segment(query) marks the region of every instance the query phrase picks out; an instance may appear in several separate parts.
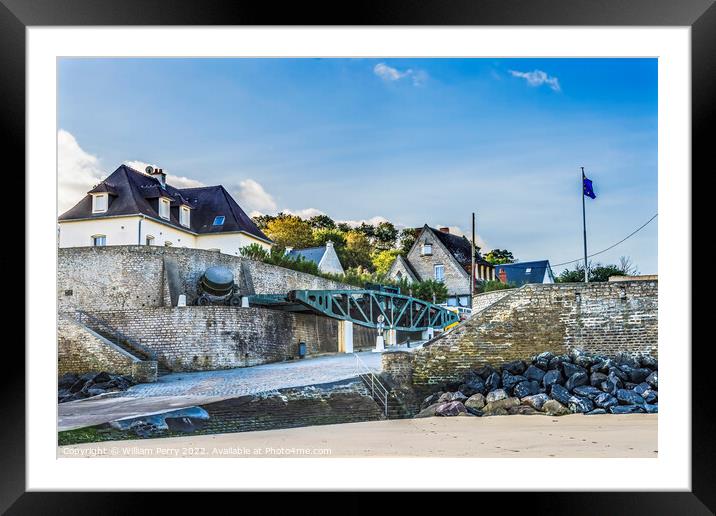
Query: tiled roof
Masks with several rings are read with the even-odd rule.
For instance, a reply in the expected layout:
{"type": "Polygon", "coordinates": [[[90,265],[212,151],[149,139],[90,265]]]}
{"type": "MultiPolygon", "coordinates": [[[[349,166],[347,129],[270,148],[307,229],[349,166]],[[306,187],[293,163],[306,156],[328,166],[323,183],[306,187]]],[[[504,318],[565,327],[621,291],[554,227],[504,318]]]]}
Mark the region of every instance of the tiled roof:
{"type": "Polygon", "coordinates": [[[554,279],[550,264],[548,260],[539,260],[541,261],[520,262],[509,264],[495,265],[495,277],[499,278],[500,271],[504,270],[506,274],[508,283],[513,283],[518,286],[530,283],[543,283],[546,272],[548,278],[554,279]]]}
{"type": "Polygon", "coordinates": [[[323,257],[326,251],[326,246],[319,247],[315,247],[302,249],[294,249],[287,253],[289,256],[296,257],[300,256],[306,260],[316,263],[318,265],[323,257]]]}
{"type": "Polygon", "coordinates": [[[72,208],[61,215],[58,220],[63,221],[81,219],[99,219],[125,215],[135,215],[142,214],[183,230],[188,229],[198,234],[242,231],[261,239],[270,242],[266,235],[262,232],[222,186],[178,189],[168,184],[162,186],[158,179],[133,169],[125,165],[120,165],[111,175],[89,192],[96,193],[107,191],[115,196],[110,200],[107,211],[102,213],[92,213],[92,196],[88,194],[72,208]],[[189,228],[180,225],[178,217],[178,209],[170,209],[170,220],[161,219],[157,211],[157,203],[151,201],[161,196],[169,197],[172,201],[170,207],[175,208],[182,204],[192,207],[189,228]],[[224,224],[217,226],[212,225],[216,216],[224,216],[224,224]]]}

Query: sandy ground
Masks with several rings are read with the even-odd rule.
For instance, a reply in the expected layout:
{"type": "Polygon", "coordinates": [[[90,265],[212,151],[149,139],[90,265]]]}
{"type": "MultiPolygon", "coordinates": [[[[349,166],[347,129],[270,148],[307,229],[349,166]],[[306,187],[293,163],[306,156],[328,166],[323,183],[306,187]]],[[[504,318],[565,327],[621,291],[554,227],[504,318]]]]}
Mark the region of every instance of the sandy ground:
{"type": "Polygon", "coordinates": [[[630,414],[626,415],[572,415],[560,417],[540,416],[444,417],[368,422],[283,429],[266,431],[96,443],[58,447],[58,457],[116,456],[122,457],[403,457],[584,458],[657,457],[657,414],[630,414]]]}

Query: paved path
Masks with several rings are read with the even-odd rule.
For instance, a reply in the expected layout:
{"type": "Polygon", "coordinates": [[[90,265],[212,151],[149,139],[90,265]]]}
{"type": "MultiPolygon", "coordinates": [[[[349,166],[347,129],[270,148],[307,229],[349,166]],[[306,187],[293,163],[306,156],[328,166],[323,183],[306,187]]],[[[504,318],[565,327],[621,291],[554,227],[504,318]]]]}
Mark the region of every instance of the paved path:
{"type": "MultiPolygon", "coordinates": [[[[336,354],[300,360],[225,370],[187,373],[174,373],[160,377],[156,383],[138,384],[125,391],[58,405],[58,431],[66,430],[99,424],[118,419],[163,412],[174,409],[285,388],[333,382],[356,376],[356,360],[353,354],[336,354]]],[[[380,353],[362,352],[357,354],[367,367],[376,370],[381,368],[380,353]]]]}

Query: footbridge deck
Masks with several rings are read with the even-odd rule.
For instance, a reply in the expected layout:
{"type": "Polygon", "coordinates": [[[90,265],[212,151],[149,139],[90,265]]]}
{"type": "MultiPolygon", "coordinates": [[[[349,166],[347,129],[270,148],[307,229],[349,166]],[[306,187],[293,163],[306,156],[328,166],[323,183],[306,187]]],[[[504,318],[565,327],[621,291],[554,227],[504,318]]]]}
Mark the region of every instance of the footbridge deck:
{"type": "Polygon", "coordinates": [[[297,312],[313,313],[337,319],[349,321],[365,327],[377,328],[381,322],[384,327],[404,331],[423,331],[429,328],[444,329],[459,322],[460,318],[457,312],[441,306],[412,297],[394,293],[375,290],[293,290],[284,295],[252,295],[248,297],[250,306],[258,306],[273,309],[297,312]]]}

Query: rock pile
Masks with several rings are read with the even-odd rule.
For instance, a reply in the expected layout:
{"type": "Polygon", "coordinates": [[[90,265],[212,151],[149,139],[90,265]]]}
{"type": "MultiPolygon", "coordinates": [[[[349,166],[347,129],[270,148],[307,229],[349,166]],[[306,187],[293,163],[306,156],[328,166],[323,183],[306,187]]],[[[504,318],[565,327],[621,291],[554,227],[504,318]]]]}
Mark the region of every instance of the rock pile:
{"type": "Polygon", "coordinates": [[[461,381],[447,386],[444,390],[427,396],[421,406],[421,411],[414,417],[469,415],[478,416],[518,414],[543,414],[556,416],[573,413],[598,414],[658,413],[658,360],[650,355],[634,356],[623,354],[613,358],[587,354],[579,350],[574,350],[568,355],[556,355],[550,352],[541,353],[528,362],[520,360],[505,363],[497,368],[487,365],[466,373],[461,381]]]}
{"type": "Polygon", "coordinates": [[[80,375],[67,373],[59,377],[58,382],[58,403],[78,400],[94,396],[108,392],[121,391],[125,390],[134,384],[130,377],[102,372],[91,372],[80,375]]]}

